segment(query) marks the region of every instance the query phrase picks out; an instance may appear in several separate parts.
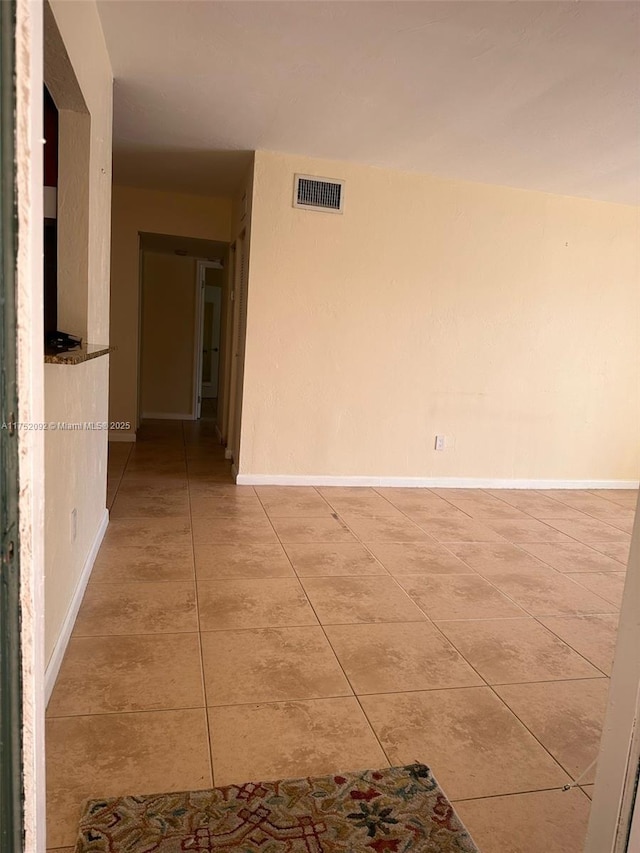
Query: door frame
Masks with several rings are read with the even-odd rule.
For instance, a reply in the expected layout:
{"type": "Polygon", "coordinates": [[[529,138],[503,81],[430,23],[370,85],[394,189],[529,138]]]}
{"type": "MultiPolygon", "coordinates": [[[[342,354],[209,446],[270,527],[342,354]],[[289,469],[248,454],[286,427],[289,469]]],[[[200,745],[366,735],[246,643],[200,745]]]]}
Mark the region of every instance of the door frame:
{"type": "Polygon", "coordinates": [[[585,853],[624,853],[631,850],[630,839],[632,828],[638,833],[638,781],[640,769],[640,502],[636,508],[613,665],[610,685],[607,711],[602,735],[585,848],[585,853]]]}
{"type": "Polygon", "coordinates": [[[239,319],[240,298],[239,300],[242,257],[244,249],[244,232],[236,238],[232,246],[232,252],[234,260],[232,286],[230,296],[232,308],[231,315],[231,332],[229,344],[229,373],[227,414],[225,429],[227,443],[225,456],[237,466],[238,460],[238,450],[235,446],[236,435],[237,403],[239,319]]]}
{"type": "MultiPolygon", "coordinates": [[[[201,378],[200,387],[204,390],[204,385],[215,386],[216,393],[209,396],[202,394],[203,399],[207,399],[218,398],[220,394],[220,376],[222,359],[221,355],[222,333],[222,315],[224,292],[224,287],[222,283],[218,284],[208,284],[205,277],[203,308],[203,342],[202,353],[205,353],[204,342],[204,328],[206,312],[207,298],[207,287],[216,294],[213,304],[217,307],[218,315],[217,331],[218,343],[217,348],[211,352],[218,354],[218,366],[216,371],[212,371],[209,383],[205,382],[203,376],[201,378]]],[[[212,331],[215,331],[216,327],[215,319],[216,315],[214,310],[214,322],[212,326],[212,331]]]]}
{"type": "Polygon", "coordinates": [[[0,563],[0,849],[9,853],[17,853],[23,849],[24,819],[22,712],[22,652],[20,619],[21,603],[19,519],[19,446],[17,376],[17,315],[16,292],[17,256],[17,195],[15,158],[16,106],[15,74],[16,4],[12,1],[0,3],[0,190],[0,421],[0,563]]]}
{"type": "Polygon", "coordinates": [[[202,362],[204,307],[204,301],[206,278],[206,269],[224,269],[224,265],[220,262],[197,259],[195,282],[194,356],[193,365],[193,402],[192,407],[193,419],[199,420],[201,416],[201,410],[202,400],[201,393],[203,362],[202,362]]]}

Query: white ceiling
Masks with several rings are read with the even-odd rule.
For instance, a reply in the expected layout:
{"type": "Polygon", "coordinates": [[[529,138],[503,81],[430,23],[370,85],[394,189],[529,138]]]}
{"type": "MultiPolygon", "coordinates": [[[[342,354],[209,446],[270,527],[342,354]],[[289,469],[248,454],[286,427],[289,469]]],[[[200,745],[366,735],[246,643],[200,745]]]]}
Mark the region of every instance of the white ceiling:
{"type": "Polygon", "coordinates": [[[264,149],[359,162],[438,175],[628,203],[640,203],[640,4],[636,2],[488,2],[484,0],[427,2],[314,1],[104,0],[98,4],[115,76],[115,173],[117,182],[203,193],[228,192],[236,185],[252,149],[264,149]]]}

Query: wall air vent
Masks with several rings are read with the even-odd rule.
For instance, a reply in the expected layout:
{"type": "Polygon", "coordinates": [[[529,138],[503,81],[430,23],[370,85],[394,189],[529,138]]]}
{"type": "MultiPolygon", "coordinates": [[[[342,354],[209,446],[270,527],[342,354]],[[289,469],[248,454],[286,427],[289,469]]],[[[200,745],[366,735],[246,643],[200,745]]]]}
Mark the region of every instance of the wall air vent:
{"type": "Polygon", "coordinates": [[[293,206],[298,208],[335,213],[343,213],[344,191],[344,182],[340,180],[297,174],[294,181],[294,187],[293,206]]]}

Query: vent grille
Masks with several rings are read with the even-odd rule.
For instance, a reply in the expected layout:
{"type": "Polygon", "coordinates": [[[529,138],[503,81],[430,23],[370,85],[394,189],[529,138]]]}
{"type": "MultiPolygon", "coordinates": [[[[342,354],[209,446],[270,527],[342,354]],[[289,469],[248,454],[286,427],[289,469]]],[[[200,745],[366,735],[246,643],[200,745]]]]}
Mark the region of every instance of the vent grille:
{"type": "Polygon", "coordinates": [[[343,181],[304,175],[295,175],[293,207],[295,207],[334,213],[343,213],[343,181]]]}

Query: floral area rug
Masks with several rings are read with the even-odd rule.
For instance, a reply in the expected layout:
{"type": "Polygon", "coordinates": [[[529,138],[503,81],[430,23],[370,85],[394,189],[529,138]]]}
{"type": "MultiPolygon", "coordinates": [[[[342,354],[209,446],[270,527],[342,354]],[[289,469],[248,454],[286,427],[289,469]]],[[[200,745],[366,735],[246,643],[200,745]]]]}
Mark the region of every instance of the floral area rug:
{"type": "Polygon", "coordinates": [[[192,792],[123,797],[89,801],[81,820],[76,853],[210,853],[214,851],[241,853],[357,853],[478,853],[476,847],[428,768],[420,763],[407,766],[320,777],[236,785],[192,792]]]}

